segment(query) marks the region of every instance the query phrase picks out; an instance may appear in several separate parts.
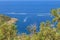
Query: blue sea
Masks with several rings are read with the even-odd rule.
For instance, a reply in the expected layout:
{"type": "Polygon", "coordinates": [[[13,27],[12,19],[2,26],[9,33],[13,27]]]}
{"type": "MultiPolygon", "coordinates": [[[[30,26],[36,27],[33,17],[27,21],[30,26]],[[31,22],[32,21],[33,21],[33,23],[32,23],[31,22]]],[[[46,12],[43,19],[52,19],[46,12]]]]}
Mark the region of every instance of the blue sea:
{"type": "Polygon", "coordinates": [[[37,31],[39,31],[39,26],[41,22],[46,22],[46,20],[52,21],[53,17],[53,15],[52,17],[50,11],[51,13],[51,9],[55,9],[60,8],[60,2],[58,1],[0,1],[0,14],[3,14],[9,16],[13,18],[17,18],[18,20],[16,24],[17,26],[18,33],[27,33],[28,35],[28,32],[26,28],[28,25],[35,24],[37,25],[37,31]]]}

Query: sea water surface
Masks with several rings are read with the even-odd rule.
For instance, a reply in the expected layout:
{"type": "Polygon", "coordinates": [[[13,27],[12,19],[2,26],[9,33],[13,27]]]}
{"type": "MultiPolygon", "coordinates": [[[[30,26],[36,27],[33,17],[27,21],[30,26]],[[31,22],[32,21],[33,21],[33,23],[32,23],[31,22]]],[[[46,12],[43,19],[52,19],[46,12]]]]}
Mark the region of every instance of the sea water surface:
{"type": "Polygon", "coordinates": [[[18,20],[16,24],[17,24],[17,29],[19,32],[17,33],[27,33],[28,35],[28,32],[26,28],[28,25],[35,24],[37,25],[37,32],[39,30],[39,26],[41,22],[46,22],[46,20],[52,21],[53,16],[52,16],[50,12],[52,11],[50,10],[56,8],[54,9],[59,8],[60,8],[60,2],[58,1],[18,1],[20,2],[16,1],[1,1],[0,4],[0,14],[3,14],[9,16],[13,18],[17,18],[18,20]]]}

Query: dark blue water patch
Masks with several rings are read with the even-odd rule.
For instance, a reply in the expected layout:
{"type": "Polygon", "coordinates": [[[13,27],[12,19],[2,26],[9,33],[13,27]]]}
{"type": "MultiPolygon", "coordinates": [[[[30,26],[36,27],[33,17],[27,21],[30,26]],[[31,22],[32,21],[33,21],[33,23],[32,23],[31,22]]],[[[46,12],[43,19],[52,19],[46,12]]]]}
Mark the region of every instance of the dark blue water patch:
{"type": "Polygon", "coordinates": [[[53,8],[59,8],[60,6],[60,2],[53,2],[55,1],[51,2],[35,2],[37,1],[33,2],[26,1],[24,2],[0,2],[0,13],[11,12],[17,12],[21,13],[19,12],[24,13],[22,12],[27,13],[34,13],[47,12],[51,12],[49,11],[53,8]]]}

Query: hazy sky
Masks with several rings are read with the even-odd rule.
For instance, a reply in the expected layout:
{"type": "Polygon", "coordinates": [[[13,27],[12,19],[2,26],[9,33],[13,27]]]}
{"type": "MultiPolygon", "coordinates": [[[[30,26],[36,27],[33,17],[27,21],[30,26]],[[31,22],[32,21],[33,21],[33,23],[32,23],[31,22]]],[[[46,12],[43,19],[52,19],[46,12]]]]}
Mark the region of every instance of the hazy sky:
{"type": "Polygon", "coordinates": [[[60,0],[0,0],[1,1],[60,1],[60,0]]]}

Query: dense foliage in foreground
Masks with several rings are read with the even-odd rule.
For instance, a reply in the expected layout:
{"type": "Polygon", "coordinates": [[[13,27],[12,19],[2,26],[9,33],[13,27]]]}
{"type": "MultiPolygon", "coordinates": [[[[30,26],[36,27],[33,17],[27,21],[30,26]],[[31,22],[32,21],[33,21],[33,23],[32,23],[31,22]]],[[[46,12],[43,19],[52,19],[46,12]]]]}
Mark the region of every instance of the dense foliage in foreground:
{"type": "Polygon", "coordinates": [[[39,32],[36,32],[36,28],[37,30],[36,25],[37,24],[32,25],[27,27],[27,30],[31,33],[28,35],[24,33],[23,33],[19,35],[17,35],[17,32],[15,23],[17,20],[18,19],[8,17],[3,15],[0,15],[0,40],[60,40],[60,14],[59,13],[60,9],[52,9],[51,12],[54,17],[52,21],[53,22],[48,21],[40,23],[40,25],[39,32]],[[58,23],[55,25],[51,24],[53,23],[56,22],[58,23]]]}

